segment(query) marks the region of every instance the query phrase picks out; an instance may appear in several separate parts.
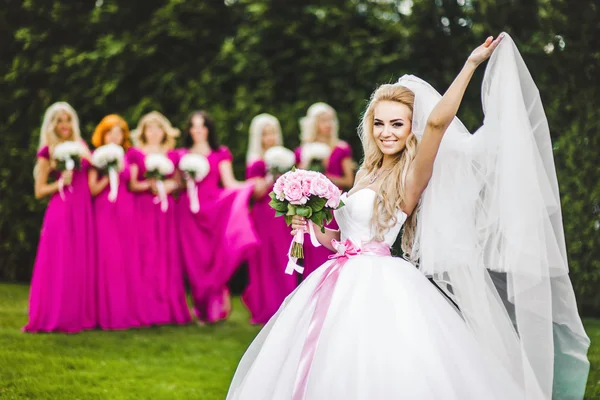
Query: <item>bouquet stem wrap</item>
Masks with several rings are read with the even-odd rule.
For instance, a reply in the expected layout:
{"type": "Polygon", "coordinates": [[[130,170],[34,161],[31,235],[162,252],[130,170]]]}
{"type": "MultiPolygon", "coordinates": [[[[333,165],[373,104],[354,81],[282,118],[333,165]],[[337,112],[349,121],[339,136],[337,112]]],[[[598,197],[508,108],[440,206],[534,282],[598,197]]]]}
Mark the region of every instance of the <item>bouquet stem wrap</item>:
{"type": "Polygon", "coordinates": [[[113,203],[116,201],[118,193],[119,179],[118,173],[115,168],[109,168],[108,170],[109,182],[110,189],[108,197],[109,201],[113,203]]]}
{"type": "MultiPolygon", "coordinates": [[[[292,276],[295,271],[302,274],[305,268],[299,265],[298,264],[298,259],[304,258],[303,246],[304,242],[304,235],[306,232],[302,231],[298,231],[294,237],[290,245],[290,248],[288,254],[288,263],[286,267],[285,273],[292,276]]],[[[309,221],[309,235],[311,243],[314,247],[320,247],[321,245],[316,236],[314,229],[313,223],[309,221]]]]}
{"type": "Polygon", "coordinates": [[[198,196],[198,190],[196,186],[195,182],[191,177],[187,177],[186,180],[187,192],[190,204],[190,210],[195,214],[199,212],[200,208],[198,196]]]}
{"type": "Polygon", "coordinates": [[[157,183],[157,188],[158,194],[154,201],[156,205],[157,204],[160,203],[161,211],[163,212],[167,212],[168,208],[168,201],[166,191],[163,180],[158,180],[157,183]]]}

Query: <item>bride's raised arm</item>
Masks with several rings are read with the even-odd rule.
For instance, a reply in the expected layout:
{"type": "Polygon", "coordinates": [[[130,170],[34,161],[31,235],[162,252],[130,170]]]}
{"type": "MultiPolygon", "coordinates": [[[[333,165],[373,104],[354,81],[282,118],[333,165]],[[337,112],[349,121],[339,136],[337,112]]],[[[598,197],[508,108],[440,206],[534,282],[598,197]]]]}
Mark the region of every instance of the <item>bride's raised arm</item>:
{"type": "Polygon", "coordinates": [[[429,117],[414,161],[407,177],[406,188],[407,197],[404,206],[406,212],[411,213],[417,204],[432,175],[433,166],[443,135],[455,117],[467,87],[475,70],[481,63],[489,58],[502,39],[503,35],[499,35],[495,40],[490,35],[485,42],[473,51],[462,69],[441,99],[433,109],[429,117]]]}

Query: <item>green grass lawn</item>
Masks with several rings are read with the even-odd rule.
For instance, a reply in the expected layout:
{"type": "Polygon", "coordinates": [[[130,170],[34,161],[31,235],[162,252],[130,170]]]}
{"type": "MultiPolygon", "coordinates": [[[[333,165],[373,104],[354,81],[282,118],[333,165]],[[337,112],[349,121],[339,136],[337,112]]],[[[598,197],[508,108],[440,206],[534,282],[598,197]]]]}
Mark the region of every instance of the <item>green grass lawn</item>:
{"type": "MultiPolygon", "coordinates": [[[[92,331],[74,335],[56,334],[24,334],[19,330],[26,322],[28,286],[20,285],[0,284],[0,399],[112,399],[200,399],[205,400],[224,399],[231,377],[242,354],[260,328],[249,326],[247,312],[236,299],[233,315],[227,322],[213,326],[200,326],[194,325],[111,332],[92,331]]],[[[600,399],[600,344],[600,320],[585,320],[586,327],[593,344],[590,354],[592,366],[586,399],[600,399]]]]}

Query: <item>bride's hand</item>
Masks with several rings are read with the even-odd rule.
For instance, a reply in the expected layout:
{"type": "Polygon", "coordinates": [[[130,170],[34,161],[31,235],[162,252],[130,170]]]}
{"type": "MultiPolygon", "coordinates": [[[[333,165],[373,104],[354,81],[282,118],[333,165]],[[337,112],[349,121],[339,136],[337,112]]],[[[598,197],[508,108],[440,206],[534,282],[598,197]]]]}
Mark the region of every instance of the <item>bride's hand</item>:
{"type": "Polygon", "coordinates": [[[504,34],[501,34],[494,40],[492,36],[488,37],[485,42],[474,50],[468,58],[468,62],[472,63],[473,65],[477,66],[489,58],[504,36],[504,34]]]}
{"type": "Polygon", "coordinates": [[[291,235],[295,236],[298,231],[302,231],[306,232],[306,231],[308,227],[308,223],[305,217],[303,217],[295,215],[292,219],[291,227],[292,227],[291,235]]]}

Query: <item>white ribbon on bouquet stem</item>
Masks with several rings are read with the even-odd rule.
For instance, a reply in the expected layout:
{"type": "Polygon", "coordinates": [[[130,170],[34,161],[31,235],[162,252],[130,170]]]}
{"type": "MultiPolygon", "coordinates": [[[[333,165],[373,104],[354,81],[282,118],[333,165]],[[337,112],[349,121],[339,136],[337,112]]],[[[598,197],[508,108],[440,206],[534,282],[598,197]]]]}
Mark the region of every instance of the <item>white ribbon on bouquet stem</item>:
{"type": "Polygon", "coordinates": [[[193,180],[190,176],[186,177],[187,192],[190,204],[190,208],[191,212],[195,214],[199,212],[200,208],[198,196],[198,189],[195,183],[194,179],[193,180]]]}
{"type": "MultiPolygon", "coordinates": [[[[285,274],[292,275],[296,271],[302,275],[304,271],[304,267],[298,265],[298,259],[291,255],[294,244],[295,242],[303,246],[304,242],[304,234],[308,232],[303,230],[299,230],[295,235],[290,245],[288,252],[288,263],[285,270],[285,274]]],[[[321,245],[316,236],[313,224],[310,220],[308,223],[309,229],[308,231],[311,242],[314,247],[320,247],[321,245]]]]}
{"type": "MultiPolygon", "coordinates": [[[[64,186],[64,181],[62,177],[58,180],[58,188],[59,194],[61,198],[64,202],[65,199],[64,186]]],[[[73,171],[75,166],[75,161],[71,158],[67,158],[65,161],[65,170],[69,171],[73,171]]],[[[68,189],[72,194],[73,190],[73,189],[71,185],[68,185],[68,189]]]]}
{"type": "Polygon", "coordinates": [[[157,188],[157,197],[155,197],[154,202],[156,204],[160,203],[161,211],[163,212],[167,212],[168,208],[168,201],[167,196],[166,189],[162,180],[158,180],[156,184],[157,188]]]}
{"type": "Polygon", "coordinates": [[[118,173],[115,168],[109,168],[108,170],[109,182],[110,190],[108,196],[108,200],[113,203],[117,200],[119,181],[119,177],[118,173]]]}

